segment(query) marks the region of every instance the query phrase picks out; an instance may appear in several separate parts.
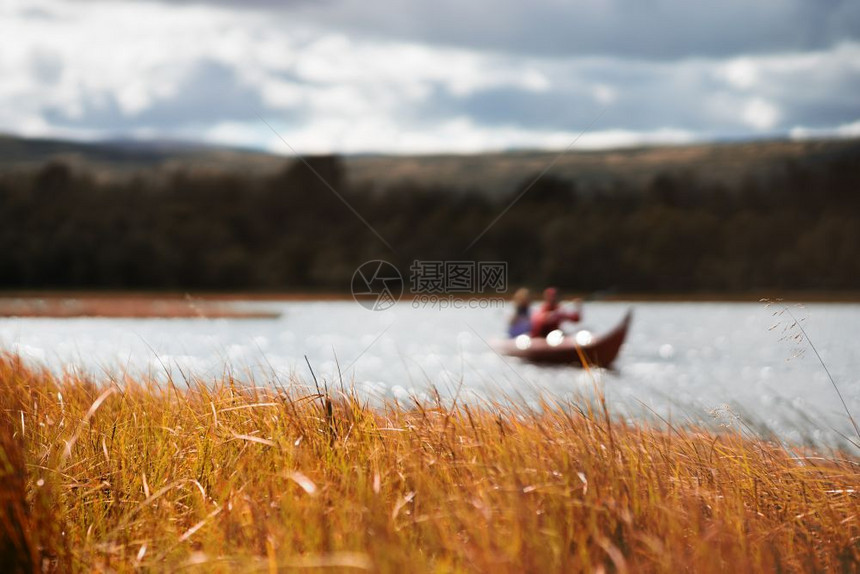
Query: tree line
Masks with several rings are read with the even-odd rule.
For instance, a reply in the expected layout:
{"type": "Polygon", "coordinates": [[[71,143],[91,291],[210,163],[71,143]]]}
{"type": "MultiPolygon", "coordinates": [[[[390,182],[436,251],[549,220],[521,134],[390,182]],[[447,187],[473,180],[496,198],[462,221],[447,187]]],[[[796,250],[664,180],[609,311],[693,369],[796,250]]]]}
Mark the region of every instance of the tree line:
{"type": "Polygon", "coordinates": [[[511,194],[497,195],[404,182],[382,190],[366,184],[350,184],[338,156],[318,156],[292,162],[274,176],[193,171],[153,172],[105,182],[89,171],[54,160],[35,168],[0,173],[0,289],[110,289],[280,291],[347,291],[356,266],[370,259],[386,259],[406,272],[413,260],[508,261],[510,285],[554,285],[576,291],[669,292],[739,292],[753,290],[851,290],[860,288],[860,164],[855,154],[838,154],[814,162],[788,158],[777,170],[751,175],[732,188],[697,177],[695,170],[660,172],[643,184],[619,178],[596,189],[547,174],[532,185],[529,177],[511,194]]]}

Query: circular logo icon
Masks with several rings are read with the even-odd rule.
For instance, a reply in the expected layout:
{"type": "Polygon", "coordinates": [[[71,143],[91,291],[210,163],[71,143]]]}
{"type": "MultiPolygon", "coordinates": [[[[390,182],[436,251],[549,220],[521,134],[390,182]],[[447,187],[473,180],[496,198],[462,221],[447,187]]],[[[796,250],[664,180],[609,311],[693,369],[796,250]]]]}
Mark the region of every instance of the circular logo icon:
{"type": "Polygon", "coordinates": [[[375,311],[385,310],[394,306],[403,294],[404,284],[402,277],[398,269],[392,264],[383,260],[372,260],[364,263],[357,268],[352,278],[351,291],[356,301],[367,309],[375,311]]]}

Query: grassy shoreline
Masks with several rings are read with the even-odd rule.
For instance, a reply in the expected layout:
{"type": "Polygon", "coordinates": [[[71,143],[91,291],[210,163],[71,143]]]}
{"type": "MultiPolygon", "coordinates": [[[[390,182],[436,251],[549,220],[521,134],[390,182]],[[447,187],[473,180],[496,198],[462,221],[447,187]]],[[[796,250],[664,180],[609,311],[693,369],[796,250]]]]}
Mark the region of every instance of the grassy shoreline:
{"type": "Polygon", "coordinates": [[[241,319],[272,319],[281,316],[278,312],[259,310],[238,309],[231,305],[229,300],[207,299],[173,296],[162,297],[125,294],[105,297],[92,295],[73,297],[54,296],[40,297],[0,298],[0,317],[19,318],[80,318],[87,317],[144,319],[150,318],[214,319],[218,318],[241,319]]]}
{"type": "Polygon", "coordinates": [[[860,461],[852,454],[791,449],[736,433],[631,425],[585,405],[545,403],[540,412],[511,406],[494,408],[413,403],[370,407],[348,393],[313,393],[283,386],[249,387],[229,379],[179,389],[145,380],[86,380],[70,374],[59,378],[8,355],[0,359],[0,563],[62,571],[276,571],[285,570],[406,572],[735,571],[856,571],[860,562],[860,461]]]}

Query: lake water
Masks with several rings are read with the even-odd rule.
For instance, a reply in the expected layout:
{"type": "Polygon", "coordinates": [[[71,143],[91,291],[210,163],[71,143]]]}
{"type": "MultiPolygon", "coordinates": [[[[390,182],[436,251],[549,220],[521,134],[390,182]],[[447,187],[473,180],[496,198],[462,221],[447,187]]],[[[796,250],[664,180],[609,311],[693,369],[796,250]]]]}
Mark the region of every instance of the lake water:
{"type": "MultiPolygon", "coordinates": [[[[310,379],[306,355],[321,382],[338,383],[338,362],[343,380],[365,395],[407,399],[411,395],[426,397],[432,385],[444,396],[476,402],[486,398],[533,401],[538,389],[560,399],[593,394],[593,375],[570,367],[540,367],[497,355],[486,343],[503,335],[507,309],[463,310],[414,309],[403,301],[388,311],[371,312],[352,302],[256,302],[240,304],[247,307],[279,310],[282,317],[270,320],[186,319],[0,319],[0,347],[44,363],[58,371],[73,366],[94,374],[128,372],[165,378],[167,370],[180,382],[187,373],[209,380],[230,370],[237,378],[262,384],[273,380],[310,379]]],[[[595,374],[614,413],[638,419],[660,415],[680,424],[688,420],[730,425],[742,424],[731,412],[766,426],[785,440],[840,444],[839,432],[849,436],[854,432],[833,386],[807,340],[792,338],[801,333],[787,314],[777,317],[763,304],[715,303],[594,303],[588,303],[581,327],[599,333],[612,327],[630,306],[635,310],[632,328],[614,371],[595,374]]],[[[823,304],[789,307],[819,351],[855,417],[860,416],[860,304],[823,304]]]]}

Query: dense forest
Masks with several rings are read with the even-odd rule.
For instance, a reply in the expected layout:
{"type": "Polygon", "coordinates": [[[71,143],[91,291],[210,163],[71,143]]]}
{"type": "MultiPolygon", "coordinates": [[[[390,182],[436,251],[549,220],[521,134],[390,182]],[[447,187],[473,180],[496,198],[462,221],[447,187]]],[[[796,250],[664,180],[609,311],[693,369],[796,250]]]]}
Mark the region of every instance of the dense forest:
{"type": "Polygon", "coordinates": [[[384,258],[406,271],[413,260],[507,260],[511,285],[555,285],[579,291],[669,292],[775,290],[851,290],[860,288],[860,164],[857,153],[845,153],[814,162],[788,160],[769,172],[752,174],[731,188],[697,176],[695,169],[660,172],[645,183],[618,178],[597,189],[548,173],[538,180],[471,248],[467,247],[535,178],[525,178],[514,192],[503,196],[404,182],[384,189],[366,184],[349,184],[339,157],[321,156],[290,164],[274,175],[183,170],[104,181],[86,169],[55,160],[34,167],[0,172],[0,289],[128,289],[284,291],[309,290],[346,291],[356,266],[369,259],[384,258]],[[347,203],[386,241],[391,249],[354,214],[347,203]]]}

